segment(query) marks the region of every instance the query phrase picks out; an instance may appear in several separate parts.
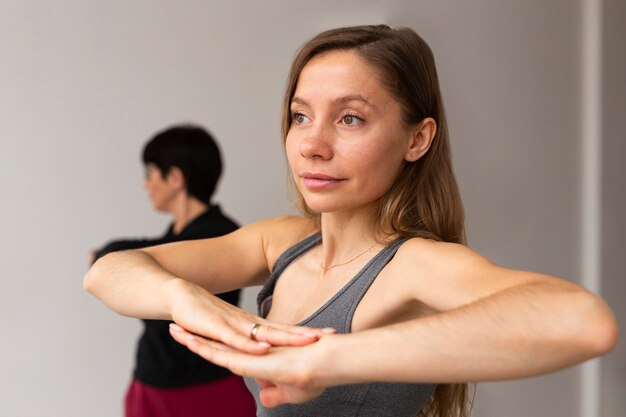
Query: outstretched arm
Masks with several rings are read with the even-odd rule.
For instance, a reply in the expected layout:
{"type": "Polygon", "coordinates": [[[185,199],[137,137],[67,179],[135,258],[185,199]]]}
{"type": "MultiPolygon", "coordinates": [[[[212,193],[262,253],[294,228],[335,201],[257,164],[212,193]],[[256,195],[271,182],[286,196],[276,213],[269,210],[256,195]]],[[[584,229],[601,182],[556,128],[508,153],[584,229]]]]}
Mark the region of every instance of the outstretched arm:
{"type": "Polygon", "coordinates": [[[418,248],[407,246],[390,267],[403,274],[402,281],[411,283],[407,291],[439,312],[430,316],[346,335],[335,335],[324,338],[316,344],[300,348],[276,348],[263,358],[254,358],[196,337],[191,339],[182,330],[172,332],[175,338],[206,358],[239,373],[268,381],[262,398],[266,407],[288,402],[305,401],[327,386],[371,381],[423,382],[445,383],[519,378],[548,373],[606,353],[615,345],[617,337],[616,322],[610,310],[602,300],[580,287],[565,281],[541,274],[510,270],[496,266],[467,248],[418,241],[418,248]]]}
{"type": "Polygon", "coordinates": [[[360,382],[369,380],[444,383],[512,379],[549,373],[606,353],[615,345],[617,334],[614,318],[605,304],[594,296],[567,284],[563,286],[557,282],[541,282],[507,289],[467,305],[420,319],[355,333],[345,337],[337,336],[328,341],[328,351],[345,351],[353,353],[332,364],[333,376],[322,371],[316,378],[327,383],[330,379],[339,383],[360,382]],[[357,376],[352,370],[361,368],[357,376]],[[366,357],[367,367],[362,366],[366,357]]]}
{"type": "Polygon", "coordinates": [[[173,319],[173,310],[172,299],[181,291],[193,287],[181,285],[179,281],[183,280],[203,288],[210,293],[218,293],[260,283],[269,272],[265,255],[263,237],[263,227],[259,225],[251,225],[225,236],[209,239],[173,243],[141,249],[110,253],[98,260],[87,273],[84,279],[85,288],[116,312],[128,316],[153,319],[173,319]]]}
{"type": "Polygon", "coordinates": [[[223,237],[201,240],[173,243],[140,250],[111,253],[98,260],[88,272],[84,280],[84,287],[113,310],[123,315],[140,318],[173,320],[193,332],[255,354],[266,352],[270,344],[277,345],[300,345],[316,341],[321,331],[271,323],[223,301],[212,294],[261,283],[268,276],[269,265],[266,254],[281,246],[271,242],[271,236],[264,232],[275,228],[275,223],[282,220],[274,220],[247,226],[223,237]],[[251,330],[255,322],[264,324],[262,330],[252,336],[251,330]]]}

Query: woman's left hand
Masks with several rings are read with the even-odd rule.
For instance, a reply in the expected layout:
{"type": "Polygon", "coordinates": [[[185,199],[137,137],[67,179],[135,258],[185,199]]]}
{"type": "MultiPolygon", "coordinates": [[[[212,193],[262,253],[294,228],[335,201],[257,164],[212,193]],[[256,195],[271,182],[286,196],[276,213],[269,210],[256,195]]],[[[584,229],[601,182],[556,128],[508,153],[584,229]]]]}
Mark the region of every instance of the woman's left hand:
{"type": "Polygon", "coordinates": [[[207,360],[215,364],[226,368],[238,375],[255,378],[261,388],[260,399],[264,407],[271,408],[284,404],[294,404],[307,402],[322,394],[324,387],[317,385],[314,370],[315,358],[319,356],[315,354],[315,346],[318,342],[307,346],[289,347],[272,347],[265,355],[254,355],[242,352],[225,345],[188,332],[176,324],[170,324],[170,333],[176,341],[186,346],[192,351],[207,360]]]}

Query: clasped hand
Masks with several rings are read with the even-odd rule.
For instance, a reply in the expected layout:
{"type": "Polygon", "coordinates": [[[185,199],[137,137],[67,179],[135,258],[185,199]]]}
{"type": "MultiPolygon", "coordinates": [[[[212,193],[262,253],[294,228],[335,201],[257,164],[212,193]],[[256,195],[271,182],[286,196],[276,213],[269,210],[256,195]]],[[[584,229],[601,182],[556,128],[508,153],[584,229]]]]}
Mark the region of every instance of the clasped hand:
{"type": "Polygon", "coordinates": [[[239,375],[255,378],[261,389],[260,398],[263,405],[269,408],[288,403],[300,403],[308,401],[320,395],[325,388],[316,385],[314,359],[319,351],[316,346],[319,339],[334,333],[334,329],[316,329],[271,322],[232,305],[216,297],[200,287],[192,285],[184,290],[184,295],[176,297],[172,304],[172,318],[175,323],[170,325],[170,333],[176,341],[186,346],[192,351],[210,362],[226,368],[239,375]]]}

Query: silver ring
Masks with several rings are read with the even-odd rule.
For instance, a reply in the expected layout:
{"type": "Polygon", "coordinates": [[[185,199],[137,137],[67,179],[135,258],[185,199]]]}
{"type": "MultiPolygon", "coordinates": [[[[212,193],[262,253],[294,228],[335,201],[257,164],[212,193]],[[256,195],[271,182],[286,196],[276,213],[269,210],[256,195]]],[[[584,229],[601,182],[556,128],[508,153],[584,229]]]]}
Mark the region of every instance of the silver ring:
{"type": "Polygon", "coordinates": [[[258,330],[261,326],[261,324],[255,322],[250,332],[250,339],[257,341],[256,337],[258,330]]]}

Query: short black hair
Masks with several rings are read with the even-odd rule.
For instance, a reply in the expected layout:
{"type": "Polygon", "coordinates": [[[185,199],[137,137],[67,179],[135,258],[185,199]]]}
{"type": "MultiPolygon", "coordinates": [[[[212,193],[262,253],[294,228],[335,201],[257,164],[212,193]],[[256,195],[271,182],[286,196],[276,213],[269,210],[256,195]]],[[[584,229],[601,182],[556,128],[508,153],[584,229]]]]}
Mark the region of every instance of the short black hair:
{"type": "Polygon", "coordinates": [[[153,164],[158,167],[164,179],[172,167],[178,167],[185,177],[187,193],[204,203],[209,204],[221,174],[222,166],[220,151],[216,142],[208,131],[199,126],[189,124],[170,127],[158,133],[145,145],[142,157],[144,164],[153,164]]]}

